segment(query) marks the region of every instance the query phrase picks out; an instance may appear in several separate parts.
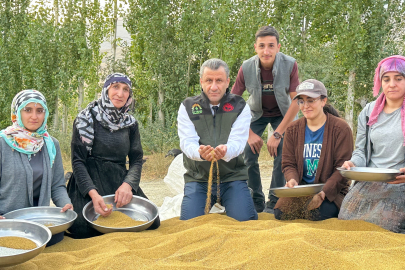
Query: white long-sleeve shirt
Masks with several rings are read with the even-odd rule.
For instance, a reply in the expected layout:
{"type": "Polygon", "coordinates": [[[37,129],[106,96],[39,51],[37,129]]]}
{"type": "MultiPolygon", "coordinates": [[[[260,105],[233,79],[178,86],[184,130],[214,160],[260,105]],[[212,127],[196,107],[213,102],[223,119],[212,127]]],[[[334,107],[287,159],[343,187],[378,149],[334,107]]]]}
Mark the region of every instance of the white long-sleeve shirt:
{"type": "MultiPolygon", "coordinates": [[[[244,150],[248,139],[251,117],[250,108],[247,103],[244,108],[233,124],[226,144],[227,148],[227,151],[225,155],[222,159],[227,162],[241,154],[244,150]]],[[[193,160],[199,161],[203,161],[200,156],[199,151],[199,142],[200,138],[197,133],[194,124],[190,119],[186,110],[185,106],[181,103],[178,113],[177,122],[178,120],[178,133],[180,140],[180,148],[187,157],[193,160]]],[[[215,106],[210,104],[212,114],[214,114],[212,107],[215,106]]]]}

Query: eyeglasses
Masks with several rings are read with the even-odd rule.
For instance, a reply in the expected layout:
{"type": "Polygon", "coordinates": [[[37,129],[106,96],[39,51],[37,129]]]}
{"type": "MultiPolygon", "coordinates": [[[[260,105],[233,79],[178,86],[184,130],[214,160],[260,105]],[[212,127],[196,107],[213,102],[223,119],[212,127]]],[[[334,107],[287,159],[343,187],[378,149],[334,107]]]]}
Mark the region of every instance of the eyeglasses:
{"type": "Polygon", "coordinates": [[[314,104],[314,102],[315,102],[321,98],[319,97],[320,98],[312,99],[307,99],[307,101],[305,101],[302,99],[297,99],[297,104],[300,106],[304,106],[305,103],[310,106],[314,104]]]}

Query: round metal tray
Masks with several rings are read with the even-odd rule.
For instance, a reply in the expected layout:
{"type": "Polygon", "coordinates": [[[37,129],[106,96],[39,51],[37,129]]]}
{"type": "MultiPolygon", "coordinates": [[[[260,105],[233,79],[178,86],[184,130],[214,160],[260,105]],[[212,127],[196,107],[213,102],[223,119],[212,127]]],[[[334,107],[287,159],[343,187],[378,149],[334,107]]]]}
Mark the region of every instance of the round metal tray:
{"type": "Polygon", "coordinates": [[[32,221],[42,224],[49,228],[53,235],[63,232],[69,228],[77,217],[77,213],[69,209],[65,212],[60,212],[62,208],[59,207],[42,206],[38,207],[32,207],[15,210],[10,212],[3,215],[6,219],[20,219],[32,221]],[[48,224],[53,224],[53,226],[49,226],[48,224]]]}
{"type": "Polygon", "coordinates": [[[120,208],[117,208],[114,202],[115,194],[111,195],[103,196],[104,202],[107,204],[113,204],[113,211],[119,211],[129,216],[133,219],[139,221],[147,221],[146,223],[136,226],[132,227],[120,228],[115,228],[102,226],[92,223],[100,216],[94,210],[92,201],[86,204],[83,209],[83,215],[86,220],[90,223],[93,228],[102,233],[119,232],[137,232],[145,230],[151,226],[154,221],[158,216],[158,209],[156,205],[150,201],[144,198],[134,195],[130,203],[120,208]]]}
{"type": "Polygon", "coordinates": [[[351,167],[351,169],[347,170],[344,168],[337,168],[340,172],[342,176],[347,178],[351,180],[360,181],[383,182],[387,182],[394,181],[396,177],[402,173],[399,170],[393,169],[376,168],[366,167],[351,167]]]}
{"type": "MultiPolygon", "coordinates": [[[[2,256],[0,253],[0,268],[19,264],[29,260],[33,258],[42,252],[46,245],[52,237],[51,231],[45,226],[35,222],[25,220],[9,219],[2,219],[0,222],[0,237],[9,237],[7,236],[21,237],[29,239],[36,243],[37,248],[30,250],[26,250],[8,249],[6,250],[12,251],[13,255],[8,255],[2,256]]],[[[10,252],[6,253],[9,254],[10,252]]]]}
{"type": "Polygon", "coordinates": [[[283,197],[297,197],[314,195],[320,192],[325,184],[321,183],[323,184],[314,184],[302,185],[298,185],[292,188],[286,187],[284,187],[269,189],[275,193],[273,194],[280,198],[283,197]]]}

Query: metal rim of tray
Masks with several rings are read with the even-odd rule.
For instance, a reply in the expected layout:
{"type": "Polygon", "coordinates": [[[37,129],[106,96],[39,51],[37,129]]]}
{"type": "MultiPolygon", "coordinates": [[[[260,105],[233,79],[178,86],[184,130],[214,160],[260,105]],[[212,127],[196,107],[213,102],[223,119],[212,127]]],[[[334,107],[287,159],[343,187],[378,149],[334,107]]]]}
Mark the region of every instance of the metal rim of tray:
{"type": "Polygon", "coordinates": [[[269,191],[273,191],[276,196],[281,198],[282,197],[298,197],[314,195],[320,192],[325,184],[323,183],[317,183],[319,184],[298,185],[292,188],[286,187],[273,188],[269,191]]]}

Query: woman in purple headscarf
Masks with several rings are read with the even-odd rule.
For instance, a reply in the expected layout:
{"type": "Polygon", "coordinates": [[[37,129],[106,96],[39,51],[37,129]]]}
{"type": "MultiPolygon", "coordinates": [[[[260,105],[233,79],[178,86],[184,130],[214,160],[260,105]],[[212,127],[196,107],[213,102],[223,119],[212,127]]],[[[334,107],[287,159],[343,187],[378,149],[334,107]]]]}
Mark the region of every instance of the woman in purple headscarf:
{"type": "MultiPolygon", "coordinates": [[[[379,63],[375,71],[373,93],[376,97],[382,88],[382,92],[376,100],[366,105],[359,116],[356,143],[356,148],[353,153],[351,160],[345,162],[342,166],[349,170],[351,166],[399,169],[405,173],[405,57],[396,55],[384,59],[379,63]]],[[[400,175],[392,182],[356,182],[344,199],[339,215],[339,219],[358,220],[364,220],[378,225],[394,232],[405,233],[405,175],[400,175]]]]}

